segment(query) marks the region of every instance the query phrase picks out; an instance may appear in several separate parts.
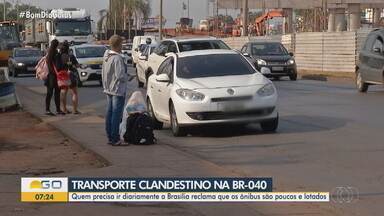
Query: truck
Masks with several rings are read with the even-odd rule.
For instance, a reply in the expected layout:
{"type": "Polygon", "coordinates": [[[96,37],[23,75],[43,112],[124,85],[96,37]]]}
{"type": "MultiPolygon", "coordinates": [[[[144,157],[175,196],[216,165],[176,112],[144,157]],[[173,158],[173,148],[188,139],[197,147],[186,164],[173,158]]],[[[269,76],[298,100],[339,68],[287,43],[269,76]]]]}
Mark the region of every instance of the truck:
{"type": "Polygon", "coordinates": [[[52,9],[48,15],[37,18],[27,20],[25,24],[25,43],[28,45],[39,46],[43,49],[47,47],[52,40],[56,39],[60,42],[67,41],[72,45],[77,45],[87,43],[92,43],[94,39],[92,32],[92,22],[91,18],[89,14],[85,9],[73,8],[67,8],[63,9],[52,9]]]}
{"type": "Polygon", "coordinates": [[[18,29],[18,25],[16,22],[10,21],[3,21],[5,22],[0,22],[0,67],[2,66],[6,66],[8,63],[8,59],[13,49],[14,48],[21,47],[21,43],[20,41],[18,29]]]}

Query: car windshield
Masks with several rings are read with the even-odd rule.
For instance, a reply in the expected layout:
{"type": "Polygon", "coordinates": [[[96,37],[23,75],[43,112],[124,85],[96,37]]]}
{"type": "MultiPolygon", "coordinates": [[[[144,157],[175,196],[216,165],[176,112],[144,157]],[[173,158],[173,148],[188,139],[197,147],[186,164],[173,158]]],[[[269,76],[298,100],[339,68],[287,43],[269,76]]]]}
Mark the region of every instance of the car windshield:
{"type": "Polygon", "coordinates": [[[15,57],[37,57],[42,56],[42,52],[39,50],[15,50],[15,57]]]}
{"type": "Polygon", "coordinates": [[[178,44],[180,52],[190,51],[197,50],[217,49],[230,49],[225,43],[219,40],[213,40],[209,41],[196,41],[178,42],[178,44]]]}
{"type": "Polygon", "coordinates": [[[132,45],[123,45],[122,50],[131,50],[132,49],[132,45]]]}
{"type": "Polygon", "coordinates": [[[260,56],[277,55],[288,55],[287,51],[286,50],[281,44],[275,43],[268,43],[264,44],[252,44],[252,55],[260,56]]]}
{"type": "Polygon", "coordinates": [[[191,79],[192,78],[213,77],[218,76],[241,75],[247,75],[252,74],[256,72],[250,65],[241,55],[237,54],[214,54],[210,55],[202,55],[185,57],[179,58],[177,66],[177,76],[181,78],[191,79]]]}
{"type": "Polygon", "coordinates": [[[86,47],[76,48],[76,57],[79,58],[88,58],[103,57],[104,54],[106,50],[106,47],[102,46],[97,46],[99,47],[86,47]]]}
{"type": "Polygon", "coordinates": [[[91,24],[89,20],[79,21],[72,20],[70,21],[57,21],[55,27],[55,34],[58,36],[72,36],[70,35],[85,36],[91,34],[91,24]]]}

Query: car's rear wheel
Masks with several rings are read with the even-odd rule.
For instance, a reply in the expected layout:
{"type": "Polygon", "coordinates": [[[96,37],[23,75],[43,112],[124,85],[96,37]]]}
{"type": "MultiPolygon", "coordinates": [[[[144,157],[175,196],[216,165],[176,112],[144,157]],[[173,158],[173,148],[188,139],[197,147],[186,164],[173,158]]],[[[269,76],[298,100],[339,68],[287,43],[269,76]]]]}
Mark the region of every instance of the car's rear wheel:
{"type": "Polygon", "coordinates": [[[356,86],[358,90],[358,91],[363,93],[367,92],[369,85],[368,83],[365,83],[361,75],[360,69],[357,69],[356,74],[356,86]]]}
{"type": "Polygon", "coordinates": [[[276,117],[276,118],[266,121],[260,123],[260,125],[263,131],[268,133],[272,133],[276,132],[276,131],[278,127],[279,121],[279,116],[276,117]]]}
{"type": "Polygon", "coordinates": [[[291,81],[296,81],[297,79],[297,73],[292,73],[294,74],[290,74],[289,77],[291,81]]]}
{"type": "Polygon", "coordinates": [[[147,104],[148,112],[153,121],[153,123],[154,129],[159,130],[161,130],[163,127],[163,123],[157,120],[157,119],[154,113],[153,107],[149,98],[147,100],[147,104]]]}
{"type": "Polygon", "coordinates": [[[138,87],[141,88],[145,87],[144,86],[144,83],[140,81],[138,74],[138,70],[136,67],[136,78],[138,83],[138,87]]]}
{"type": "Polygon", "coordinates": [[[187,135],[186,128],[181,127],[178,122],[176,112],[173,104],[171,103],[169,107],[170,116],[171,126],[172,132],[174,136],[178,137],[185,136],[187,135]]]}

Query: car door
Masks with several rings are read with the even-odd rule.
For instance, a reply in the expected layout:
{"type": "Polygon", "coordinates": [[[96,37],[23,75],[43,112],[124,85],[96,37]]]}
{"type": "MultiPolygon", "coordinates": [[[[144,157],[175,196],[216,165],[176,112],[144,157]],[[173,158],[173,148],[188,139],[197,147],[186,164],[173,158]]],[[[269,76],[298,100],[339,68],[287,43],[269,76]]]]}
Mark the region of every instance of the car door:
{"type": "Polygon", "coordinates": [[[166,59],[160,66],[158,71],[155,76],[157,76],[161,75],[162,74],[166,74],[170,77],[171,81],[169,82],[158,81],[155,77],[154,82],[152,82],[150,87],[152,92],[153,92],[152,99],[154,106],[154,111],[157,117],[164,120],[169,120],[169,116],[168,103],[170,97],[170,93],[173,83],[174,60],[172,56],[167,58],[166,59]]]}
{"type": "Polygon", "coordinates": [[[369,57],[368,61],[368,65],[369,71],[368,69],[368,74],[370,81],[374,82],[378,82],[382,83],[383,81],[384,60],[384,39],[381,35],[377,35],[374,42],[372,47],[371,48],[369,57]]]}
{"type": "Polygon", "coordinates": [[[148,59],[148,55],[150,47],[148,46],[147,46],[144,51],[141,55],[142,56],[146,57],[146,60],[142,59],[138,59],[137,68],[137,75],[140,81],[145,81],[145,74],[146,66],[148,59]]]}
{"type": "Polygon", "coordinates": [[[149,63],[151,68],[154,73],[157,73],[157,71],[161,63],[164,61],[165,57],[165,53],[166,53],[168,49],[169,41],[162,41],[159,46],[155,49],[154,53],[150,56],[149,63]]]}

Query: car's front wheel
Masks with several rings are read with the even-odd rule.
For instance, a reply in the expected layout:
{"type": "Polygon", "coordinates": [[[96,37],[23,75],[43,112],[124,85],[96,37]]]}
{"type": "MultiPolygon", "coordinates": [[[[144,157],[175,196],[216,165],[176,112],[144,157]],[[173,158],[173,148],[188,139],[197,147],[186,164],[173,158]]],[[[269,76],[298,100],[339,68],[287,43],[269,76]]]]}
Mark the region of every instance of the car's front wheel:
{"type": "Polygon", "coordinates": [[[368,83],[365,83],[361,75],[360,69],[357,69],[356,74],[356,84],[358,91],[363,93],[367,92],[369,85],[368,83]]]}
{"type": "Polygon", "coordinates": [[[173,103],[171,103],[169,107],[170,116],[171,126],[172,132],[174,136],[178,137],[185,136],[187,135],[186,128],[184,128],[179,125],[177,117],[175,108],[174,107],[173,103]]]}
{"type": "Polygon", "coordinates": [[[163,127],[163,123],[157,120],[157,119],[154,113],[153,107],[149,98],[147,100],[147,106],[148,112],[151,118],[152,118],[154,129],[159,130],[161,130],[163,127]]]}
{"type": "Polygon", "coordinates": [[[291,81],[296,81],[297,79],[297,73],[292,73],[294,74],[290,74],[289,77],[291,81]]]}
{"type": "Polygon", "coordinates": [[[277,128],[278,128],[279,120],[279,116],[276,117],[276,118],[266,121],[260,123],[260,125],[263,131],[265,132],[272,133],[276,132],[277,128]]]}

